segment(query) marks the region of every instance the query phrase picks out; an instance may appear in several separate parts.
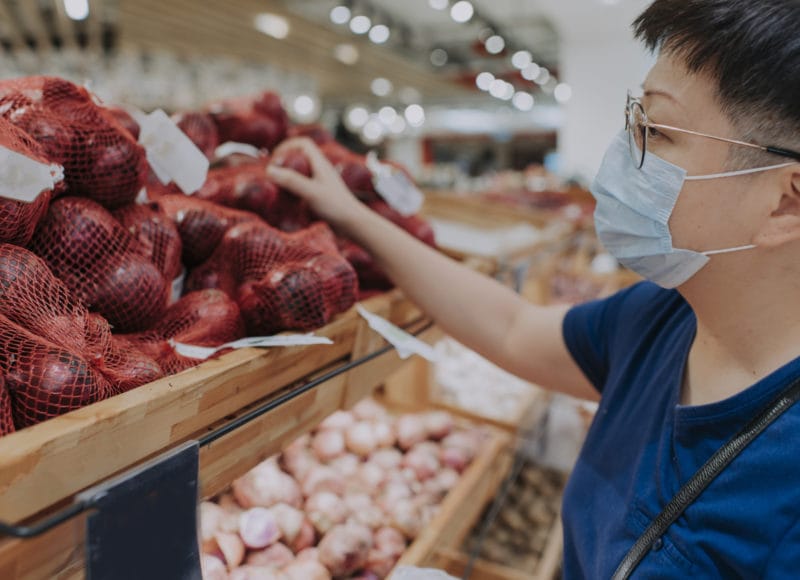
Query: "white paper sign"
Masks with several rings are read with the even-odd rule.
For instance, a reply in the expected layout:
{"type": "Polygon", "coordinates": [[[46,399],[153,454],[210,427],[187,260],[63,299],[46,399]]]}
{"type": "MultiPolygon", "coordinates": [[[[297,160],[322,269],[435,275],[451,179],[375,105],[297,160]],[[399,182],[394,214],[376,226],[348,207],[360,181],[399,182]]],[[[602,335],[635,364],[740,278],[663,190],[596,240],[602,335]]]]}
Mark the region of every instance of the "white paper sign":
{"type": "Polygon", "coordinates": [[[158,109],[143,118],[140,122],[140,133],[139,142],[146,150],[148,162],[156,175],[164,185],[172,181],[185,193],[190,194],[198,190],[205,182],[210,164],[208,159],[180,128],[169,118],[163,110],[158,109]]]}
{"type": "Polygon", "coordinates": [[[169,305],[173,304],[179,300],[182,296],[185,282],[186,272],[186,268],[183,268],[180,275],[174,279],[171,284],[170,300],[169,305]]]}
{"type": "Polygon", "coordinates": [[[424,202],[424,195],[408,177],[401,171],[389,165],[379,162],[374,152],[370,152],[367,157],[367,165],[372,174],[374,188],[388,204],[402,215],[408,217],[419,213],[424,202]]]}
{"type": "Polygon", "coordinates": [[[42,163],[7,148],[0,146],[0,196],[28,203],[32,202],[44,191],[52,190],[55,185],[63,180],[63,167],[59,165],[42,163]]]}
{"type": "Polygon", "coordinates": [[[233,154],[241,154],[257,158],[261,157],[261,151],[253,145],[229,141],[220,145],[215,149],[214,156],[217,161],[233,154]]]}
{"type": "Polygon", "coordinates": [[[357,310],[361,316],[365,319],[370,327],[396,348],[397,352],[401,359],[406,359],[415,354],[420,356],[431,362],[437,362],[438,356],[434,348],[381,317],[364,309],[361,305],[357,305],[357,310]]]}
{"type": "Polygon", "coordinates": [[[186,357],[205,360],[217,352],[224,349],[288,347],[295,346],[322,345],[330,345],[335,344],[329,338],[316,336],[312,334],[299,335],[294,334],[265,337],[248,337],[216,347],[205,347],[185,344],[177,342],[171,342],[177,353],[186,357]]]}
{"type": "Polygon", "coordinates": [[[458,580],[458,579],[440,570],[425,568],[421,568],[410,566],[400,566],[394,570],[389,580],[458,580]]]}

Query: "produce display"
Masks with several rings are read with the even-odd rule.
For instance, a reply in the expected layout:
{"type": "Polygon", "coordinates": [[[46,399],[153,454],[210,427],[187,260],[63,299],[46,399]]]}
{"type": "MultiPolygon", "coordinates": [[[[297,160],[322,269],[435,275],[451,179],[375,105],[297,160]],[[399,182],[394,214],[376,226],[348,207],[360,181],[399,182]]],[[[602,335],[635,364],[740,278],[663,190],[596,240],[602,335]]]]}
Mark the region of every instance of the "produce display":
{"type": "Polygon", "coordinates": [[[438,401],[469,411],[477,415],[502,421],[518,415],[520,411],[531,398],[537,387],[501,369],[476,353],[450,338],[446,338],[438,342],[434,347],[438,357],[433,369],[435,384],[432,393],[438,401]]]}
{"type": "MultiPolygon", "coordinates": [[[[174,183],[162,184],[148,165],[148,154],[137,140],[141,129],[129,110],[105,106],[86,89],[60,78],[39,76],[0,81],[0,146],[44,165],[52,180],[31,202],[0,198],[0,322],[0,434],[11,432],[199,364],[201,360],[178,354],[175,342],[213,348],[243,337],[319,328],[352,306],[359,296],[392,287],[367,253],[338,238],[294,195],[277,187],[268,177],[269,151],[290,135],[310,135],[323,145],[363,202],[429,244],[434,244],[430,229],[420,218],[398,216],[376,194],[365,159],[337,144],[326,130],[316,127],[291,127],[279,96],[272,92],[214,103],[203,110],[176,112],[171,118],[215,165],[197,195],[185,195],[174,183]],[[255,158],[240,154],[214,160],[218,144],[235,140],[262,150],[255,158]]],[[[309,162],[300,151],[289,151],[279,163],[309,175],[309,162]]],[[[15,188],[11,171],[4,186],[15,188]]]]}
{"type": "Polygon", "coordinates": [[[456,427],[452,417],[443,411],[393,416],[381,405],[367,398],[348,412],[338,411],[323,421],[315,431],[291,443],[281,455],[269,458],[234,482],[229,491],[200,505],[200,529],[203,571],[205,580],[240,580],[268,578],[274,580],[322,580],[336,578],[380,579],[387,577],[407,546],[434,516],[438,506],[484,443],[481,430],[456,427]]]}
{"type": "Polygon", "coordinates": [[[512,485],[509,495],[497,518],[490,527],[483,544],[478,544],[481,526],[477,526],[462,548],[467,552],[477,550],[480,558],[518,570],[533,573],[543,554],[554,524],[559,516],[559,508],[566,480],[564,473],[528,464],[522,470],[512,485]]]}

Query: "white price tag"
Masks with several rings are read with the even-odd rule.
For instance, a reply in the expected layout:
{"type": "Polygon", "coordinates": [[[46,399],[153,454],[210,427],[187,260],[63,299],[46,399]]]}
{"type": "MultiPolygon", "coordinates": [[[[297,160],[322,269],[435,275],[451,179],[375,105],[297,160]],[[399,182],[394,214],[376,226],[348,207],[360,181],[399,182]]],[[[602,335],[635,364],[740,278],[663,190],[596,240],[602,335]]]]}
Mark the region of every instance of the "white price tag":
{"type": "Polygon", "coordinates": [[[253,145],[229,141],[218,146],[215,150],[214,154],[215,160],[219,160],[234,154],[241,154],[257,158],[261,157],[261,151],[253,145]]]}
{"type": "Polygon", "coordinates": [[[424,195],[408,177],[401,171],[389,165],[379,162],[374,152],[370,152],[367,157],[367,165],[373,176],[373,185],[380,196],[394,209],[407,218],[420,212],[424,201],[424,195]]]}
{"type": "Polygon", "coordinates": [[[4,147],[0,146],[0,196],[11,199],[28,203],[32,202],[44,191],[52,190],[55,185],[63,180],[64,175],[62,166],[55,164],[47,164],[37,161],[4,147]]]}
{"type": "Polygon", "coordinates": [[[431,362],[437,362],[438,356],[434,348],[381,317],[366,310],[359,304],[356,308],[359,313],[367,322],[370,327],[396,348],[397,352],[401,359],[406,359],[415,354],[420,356],[431,362]]]}
{"type": "Polygon", "coordinates": [[[297,334],[288,334],[268,337],[248,337],[216,347],[204,347],[174,342],[172,344],[178,354],[191,358],[206,359],[221,350],[230,348],[234,349],[247,348],[264,348],[318,345],[330,345],[335,344],[329,338],[316,336],[312,334],[301,335],[297,334]]]}
{"type": "Polygon", "coordinates": [[[184,193],[191,194],[198,190],[206,180],[210,163],[206,157],[189,138],[166,114],[163,110],[157,109],[140,120],[140,133],[139,142],[146,150],[148,162],[156,175],[164,185],[173,180],[184,193]]]}
{"type": "Polygon", "coordinates": [[[184,286],[186,274],[186,270],[187,269],[183,268],[181,274],[172,281],[171,286],[170,300],[169,303],[171,305],[178,301],[181,297],[183,293],[184,286]]]}

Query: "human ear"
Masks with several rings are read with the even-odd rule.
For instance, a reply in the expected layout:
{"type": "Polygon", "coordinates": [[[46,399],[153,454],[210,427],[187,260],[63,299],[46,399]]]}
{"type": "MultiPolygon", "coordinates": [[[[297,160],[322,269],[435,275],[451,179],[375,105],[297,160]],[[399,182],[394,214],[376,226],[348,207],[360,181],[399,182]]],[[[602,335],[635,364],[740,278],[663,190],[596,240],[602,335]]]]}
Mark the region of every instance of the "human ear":
{"type": "Polygon", "coordinates": [[[800,240],[800,166],[793,166],[786,172],[786,176],[782,181],[782,193],[777,207],[772,212],[755,237],[754,243],[760,247],[777,247],[783,244],[800,240]]]}

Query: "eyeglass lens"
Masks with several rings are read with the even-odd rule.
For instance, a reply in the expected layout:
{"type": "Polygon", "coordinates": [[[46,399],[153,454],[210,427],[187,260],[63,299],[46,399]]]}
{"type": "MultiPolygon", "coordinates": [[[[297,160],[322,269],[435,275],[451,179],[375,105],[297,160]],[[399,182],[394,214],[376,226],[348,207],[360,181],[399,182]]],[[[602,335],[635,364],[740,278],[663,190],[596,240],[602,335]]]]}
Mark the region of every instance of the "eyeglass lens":
{"type": "Polygon", "coordinates": [[[631,102],[628,107],[626,125],[627,125],[629,145],[631,156],[637,168],[641,168],[644,162],[646,147],[646,120],[644,112],[640,104],[636,102],[631,102]]]}

